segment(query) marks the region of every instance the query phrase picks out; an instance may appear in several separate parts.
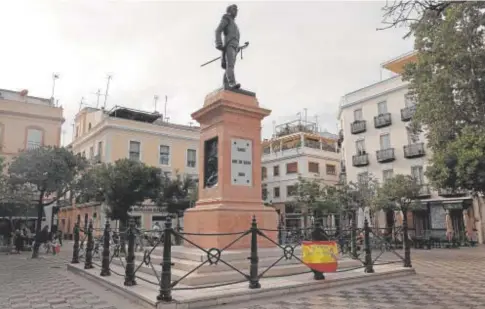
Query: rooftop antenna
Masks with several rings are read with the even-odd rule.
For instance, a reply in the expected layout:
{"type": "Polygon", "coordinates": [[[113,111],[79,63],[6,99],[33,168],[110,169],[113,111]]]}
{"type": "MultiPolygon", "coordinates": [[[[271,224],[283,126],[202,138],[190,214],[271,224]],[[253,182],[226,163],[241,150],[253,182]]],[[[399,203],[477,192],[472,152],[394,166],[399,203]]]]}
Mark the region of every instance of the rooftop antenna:
{"type": "Polygon", "coordinates": [[[96,108],[100,107],[99,106],[99,102],[101,94],[102,96],[101,92],[101,88],[100,90],[99,88],[95,94],[97,97],[96,108]]]}
{"type": "Polygon", "coordinates": [[[274,120],[272,121],[273,127],[273,136],[276,136],[276,121],[274,120]]]}
{"type": "Polygon", "coordinates": [[[192,127],[193,122],[191,120],[189,123],[190,128],[191,127],[192,127]]]}
{"type": "Polygon", "coordinates": [[[307,108],[304,108],[304,112],[305,122],[307,122],[307,108]]]}
{"type": "Polygon", "coordinates": [[[164,116],[167,122],[168,122],[169,118],[168,116],[167,118],[167,104],[168,98],[166,94],[165,97],[164,111],[163,118],[164,116]]]}
{"type": "Polygon", "coordinates": [[[105,97],[103,107],[105,110],[107,101],[109,88],[110,82],[111,78],[112,80],[112,75],[108,74],[107,79],[107,84],[105,93],[105,97]]]}
{"type": "Polygon", "coordinates": [[[159,97],[158,95],[154,95],[154,111],[157,112],[157,102],[159,98],[159,97]]]}
{"type": "Polygon", "coordinates": [[[319,127],[318,129],[319,125],[318,120],[318,115],[315,115],[316,130],[318,133],[319,131],[319,127]]]}
{"type": "Polygon", "coordinates": [[[51,99],[51,103],[54,104],[54,100],[55,88],[56,80],[59,79],[59,74],[55,73],[53,73],[52,76],[52,90],[51,99]]]}
{"type": "Polygon", "coordinates": [[[79,111],[80,111],[84,103],[84,97],[82,97],[79,103],[79,111]]]}

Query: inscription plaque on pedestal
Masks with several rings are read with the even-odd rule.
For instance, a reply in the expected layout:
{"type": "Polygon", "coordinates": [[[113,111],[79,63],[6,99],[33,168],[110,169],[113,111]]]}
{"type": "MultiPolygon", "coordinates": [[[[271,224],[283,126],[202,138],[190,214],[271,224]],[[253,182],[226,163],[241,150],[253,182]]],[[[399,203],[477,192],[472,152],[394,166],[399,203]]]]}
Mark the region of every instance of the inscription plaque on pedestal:
{"type": "Polygon", "coordinates": [[[231,181],[232,185],[252,186],[252,141],[244,139],[231,139],[231,181]]]}

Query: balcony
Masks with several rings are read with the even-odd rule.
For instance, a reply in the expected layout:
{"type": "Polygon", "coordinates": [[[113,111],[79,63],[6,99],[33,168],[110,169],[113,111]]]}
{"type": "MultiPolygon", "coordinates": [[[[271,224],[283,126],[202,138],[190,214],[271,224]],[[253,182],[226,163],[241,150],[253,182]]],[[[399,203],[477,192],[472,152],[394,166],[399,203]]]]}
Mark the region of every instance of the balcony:
{"type": "Polygon", "coordinates": [[[406,107],[402,109],[401,110],[401,120],[405,122],[408,121],[410,121],[414,115],[414,114],[416,110],[416,106],[414,105],[406,107]]]}
{"type": "Polygon", "coordinates": [[[406,145],[403,147],[404,151],[404,157],[407,158],[415,158],[425,156],[424,143],[413,143],[415,144],[406,145]]]}
{"type": "Polygon", "coordinates": [[[375,128],[380,128],[388,126],[392,124],[392,120],[391,115],[390,113],[385,113],[374,117],[374,124],[375,128]]]}
{"type": "Polygon", "coordinates": [[[364,120],[357,120],[351,123],[351,133],[354,134],[358,134],[366,131],[366,121],[364,120]]]}
{"type": "Polygon", "coordinates": [[[395,160],[394,148],[386,148],[388,149],[384,149],[376,151],[376,153],[377,161],[381,163],[390,162],[395,160]]]}
{"type": "Polygon", "coordinates": [[[444,189],[439,189],[438,191],[438,195],[444,197],[452,197],[465,196],[467,195],[467,191],[462,189],[457,188],[457,189],[446,188],[444,189]]]}
{"type": "Polygon", "coordinates": [[[431,193],[429,185],[425,184],[422,184],[418,195],[419,198],[427,198],[431,196],[431,193]]]}
{"type": "Polygon", "coordinates": [[[360,167],[369,165],[369,161],[368,154],[366,153],[362,154],[358,154],[353,156],[352,161],[354,167],[360,167]]]}

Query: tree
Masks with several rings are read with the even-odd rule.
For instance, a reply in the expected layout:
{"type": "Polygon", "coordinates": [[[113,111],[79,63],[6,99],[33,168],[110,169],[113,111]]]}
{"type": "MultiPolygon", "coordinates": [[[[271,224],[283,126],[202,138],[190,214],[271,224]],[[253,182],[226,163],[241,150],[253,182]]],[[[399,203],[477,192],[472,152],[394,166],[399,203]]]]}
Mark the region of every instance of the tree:
{"type": "Polygon", "coordinates": [[[407,66],[402,78],[409,82],[409,93],[417,104],[416,112],[413,118],[413,127],[425,129],[429,147],[434,151],[426,174],[435,188],[460,188],[483,194],[485,190],[485,176],[483,171],[485,163],[485,142],[482,138],[485,134],[485,82],[483,78],[485,71],[485,45],[484,38],[485,2],[418,1],[420,9],[414,11],[415,19],[403,18],[404,10],[410,8],[410,1],[400,1],[391,6],[397,17],[402,13],[401,19],[394,18],[395,24],[406,24],[415,38],[415,48],[417,52],[417,61],[407,66]]]}
{"type": "Polygon", "coordinates": [[[194,180],[187,177],[183,178],[179,175],[176,175],[175,179],[171,179],[165,176],[162,178],[160,194],[156,202],[160,205],[166,205],[168,213],[174,213],[178,214],[191,206],[194,201],[193,190],[196,190],[196,184],[194,180]]]}
{"type": "MultiPolygon", "coordinates": [[[[69,190],[69,186],[74,182],[80,174],[87,167],[87,163],[85,159],[79,155],[75,155],[70,151],[62,147],[52,147],[42,147],[22,152],[14,160],[10,165],[8,169],[10,184],[15,187],[22,186],[31,186],[35,192],[35,201],[37,212],[36,237],[40,237],[42,219],[43,215],[44,207],[56,202],[60,198],[69,190]]],[[[37,257],[40,245],[39,241],[36,241],[34,248],[32,257],[37,257]]]]}
{"type": "Polygon", "coordinates": [[[403,231],[404,251],[405,255],[404,260],[404,267],[411,267],[410,252],[410,247],[408,233],[407,215],[413,205],[418,198],[421,186],[412,176],[399,174],[387,180],[382,186],[377,189],[377,193],[374,200],[374,204],[377,209],[397,210],[402,212],[403,218],[403,231]]]}
{"type": "Polygon", "coordinates": [[[123,229],[127,224],[131,207],[142,203],[148,199],[155,200],[158,198],[161,186],[161,171],[157,168],[148,166],[140,162],[127,159],[120,159],[113,163],[99,165],[94,168],[89,177],[96,180],[96,187],[100,190],[94,194],[102,197],[108,208],[107,213],[110,218],[120,221],[120,229],[123,229]]]}

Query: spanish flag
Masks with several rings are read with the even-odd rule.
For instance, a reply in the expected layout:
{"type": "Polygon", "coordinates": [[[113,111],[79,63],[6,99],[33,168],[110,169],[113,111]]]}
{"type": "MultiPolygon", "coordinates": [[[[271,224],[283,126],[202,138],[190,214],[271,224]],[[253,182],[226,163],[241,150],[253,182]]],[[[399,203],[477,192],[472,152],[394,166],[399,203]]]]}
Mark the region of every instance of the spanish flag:
{"type": "Polygon", "coordinates": [[[304,241],[302,244],[302,261],[309,267],[313,270],[324,273],[329,272],[336,272],[338,265],[338,249],[337,245],[335,241],[304,241]]]}

